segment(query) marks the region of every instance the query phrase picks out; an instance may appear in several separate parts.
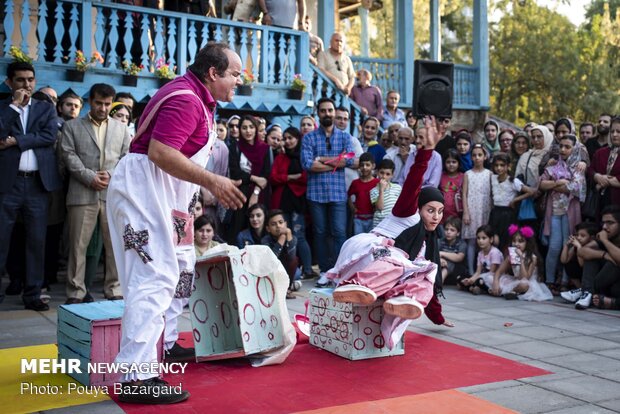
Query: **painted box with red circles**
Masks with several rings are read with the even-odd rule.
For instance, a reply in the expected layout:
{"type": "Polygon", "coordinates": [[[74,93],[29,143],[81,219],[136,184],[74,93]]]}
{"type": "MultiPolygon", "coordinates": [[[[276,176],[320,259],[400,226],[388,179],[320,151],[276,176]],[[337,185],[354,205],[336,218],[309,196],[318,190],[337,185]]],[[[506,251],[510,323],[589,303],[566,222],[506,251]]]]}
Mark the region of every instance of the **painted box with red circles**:
{"type": "MultiPolygon", "coordinates": [[[[80,372],[70,371],[69,375],[84,385],[91,386],[109,386],[120,380],[120,374],[103,370],[91,373],[87,368],[89,363],[113,363],[120,349],[121,331],[121,321],[124,309],[124,300],[116,300],[58,306],[58,320],[57,331],[58,359],[80,359],[80,372]]],[[[163,362],[164,347],[162,334],[157,345],[157,352],[158,362],[163,362]]]]}
{"type": "Polygon", "coordinates": [[[310,323],[310,344],[314,346],[351,360],[356,360],[401,355],[405,354],[403,339],[391,350],[388,349],[380,328],[383,317],[383,300],[379,299],[369,306],[360,306],[350,303],[335,302],[332,296],[333,289],[327,288],[325,289],[315,289],[310,292],[310,305],[308,311],[310,323]]]}
{"type": "Polygon", "coordinates": [[[190,298],[190,311],[197,362],[240,357],[270,351],[282,347],[284,343],[280,320],[281,316],[276,301],[276,292],[274,282],[271,275],[262,276],[252,275],[243,265],[244,250],[230,251],[225,254],[208,255],[198,258],[195,269],[194,290],[190,298]]]}

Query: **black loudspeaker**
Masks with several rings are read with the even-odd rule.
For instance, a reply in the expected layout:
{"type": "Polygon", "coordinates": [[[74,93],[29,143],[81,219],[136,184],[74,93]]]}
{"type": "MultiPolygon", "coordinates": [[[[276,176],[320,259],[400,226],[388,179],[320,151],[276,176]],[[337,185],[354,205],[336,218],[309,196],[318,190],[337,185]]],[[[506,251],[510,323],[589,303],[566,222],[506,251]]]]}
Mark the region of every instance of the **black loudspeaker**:
{"type": "Polygon", "coordinates": [[[453,88],[453,64],[441,62],[421,60],[415,60],[414,65],[414,88],[413,93],[414,99],[413,110],[416,116],[421,117],[427,115],[434,115],[435,117],[452,118],[453,88]]]}

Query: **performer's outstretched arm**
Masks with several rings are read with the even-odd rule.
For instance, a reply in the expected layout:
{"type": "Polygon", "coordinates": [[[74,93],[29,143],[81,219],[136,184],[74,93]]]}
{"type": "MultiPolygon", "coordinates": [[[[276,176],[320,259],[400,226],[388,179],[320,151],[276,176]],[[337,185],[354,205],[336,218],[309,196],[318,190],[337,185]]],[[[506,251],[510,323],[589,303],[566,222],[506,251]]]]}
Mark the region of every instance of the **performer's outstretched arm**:
{"type": "MultiPolygon", "coordinates": [[[[416,213],[418,206],[418,197],[421,190],[424,175],[426,171],[434,149],[439,140],[439,135],[436,127],[435,118],[431,116],[424,119],[424,128],[426,131],[426,136],[423,140],[423,148],[417,150],[415,160],[406,178],[400,195],[392,210],[392,214],[397,217],[409,217],[416,213]]],[[[421,133],[420,129],[416,133],[421,133]]]]}

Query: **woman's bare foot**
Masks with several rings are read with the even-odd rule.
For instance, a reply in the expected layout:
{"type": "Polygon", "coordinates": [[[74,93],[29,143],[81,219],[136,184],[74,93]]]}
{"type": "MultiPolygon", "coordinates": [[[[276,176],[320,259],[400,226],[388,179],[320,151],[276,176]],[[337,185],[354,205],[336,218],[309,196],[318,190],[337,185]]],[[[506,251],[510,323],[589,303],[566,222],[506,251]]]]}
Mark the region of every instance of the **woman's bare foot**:
{"type": "Polygon", "coordinates": [[[445,326],[451,328],[455,326],[451,321],[445,320],[445,323],[444,321],[443,326],[445,326]]]}

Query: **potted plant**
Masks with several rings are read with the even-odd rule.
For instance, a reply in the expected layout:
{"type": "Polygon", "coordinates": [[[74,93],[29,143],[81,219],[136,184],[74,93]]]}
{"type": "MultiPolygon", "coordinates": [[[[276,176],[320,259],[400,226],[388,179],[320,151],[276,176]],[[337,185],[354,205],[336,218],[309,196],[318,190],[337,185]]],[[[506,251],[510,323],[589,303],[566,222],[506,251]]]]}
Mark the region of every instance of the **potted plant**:
{"type": "Polygon", "coordinates": [[[255,80],[254,76],[248,69],[244,69],[241,75],[242,85],[237,87],[237,94],[244,96],[251,96],[252,94],[253,84],[255,80]]]}
{"type": "Polygon", "coordinates": [[[171,68],[169,64],[166,64],[162,57],[157,60],[155,69],[154,74],[158,78],[160,87],[167,83],[171,80],[175,78],[176,74],[175,73],[176,68],[171,68]]]}
{"type": "Polygon", "coordinates": [[[87,59],[84,54],[81,50],[76,50],[74,59],[75,65],[75,69],[67,69],[67,80],[72,81],[83,82],[84,77],[84,73],[90,68],[95,66],[98,62],[103,64],[104,60],[100,53],[96,51],[92,53],[91,57],[87,59]]]}
{"type": "Polygon", "coordinates": [[[288,92],[288,99],[295,99],[299,100],[302,99],[307,86],[305,81],[303,79],[301,74],[295,74],[293,79],[290,85],[290,88],[288,92]]]}
{"type": "Polygon", "coordinates": [[[144,67],[143,65],[136,65],[135,63],[124,60],[121,64],[122,68],[125,73],[123,76],[123,85],[128,86],[137,86],[137,75],[141,72],[144,67]]]}
{"type": "Polygon", "coordinates": [[[31,64],[33,63],[33,60],[24,52],[19,48],[15,46],[11,46],[9,50],[9,54],[12,56],[14,61],[19,62],[23,62],[31,64]]]}

